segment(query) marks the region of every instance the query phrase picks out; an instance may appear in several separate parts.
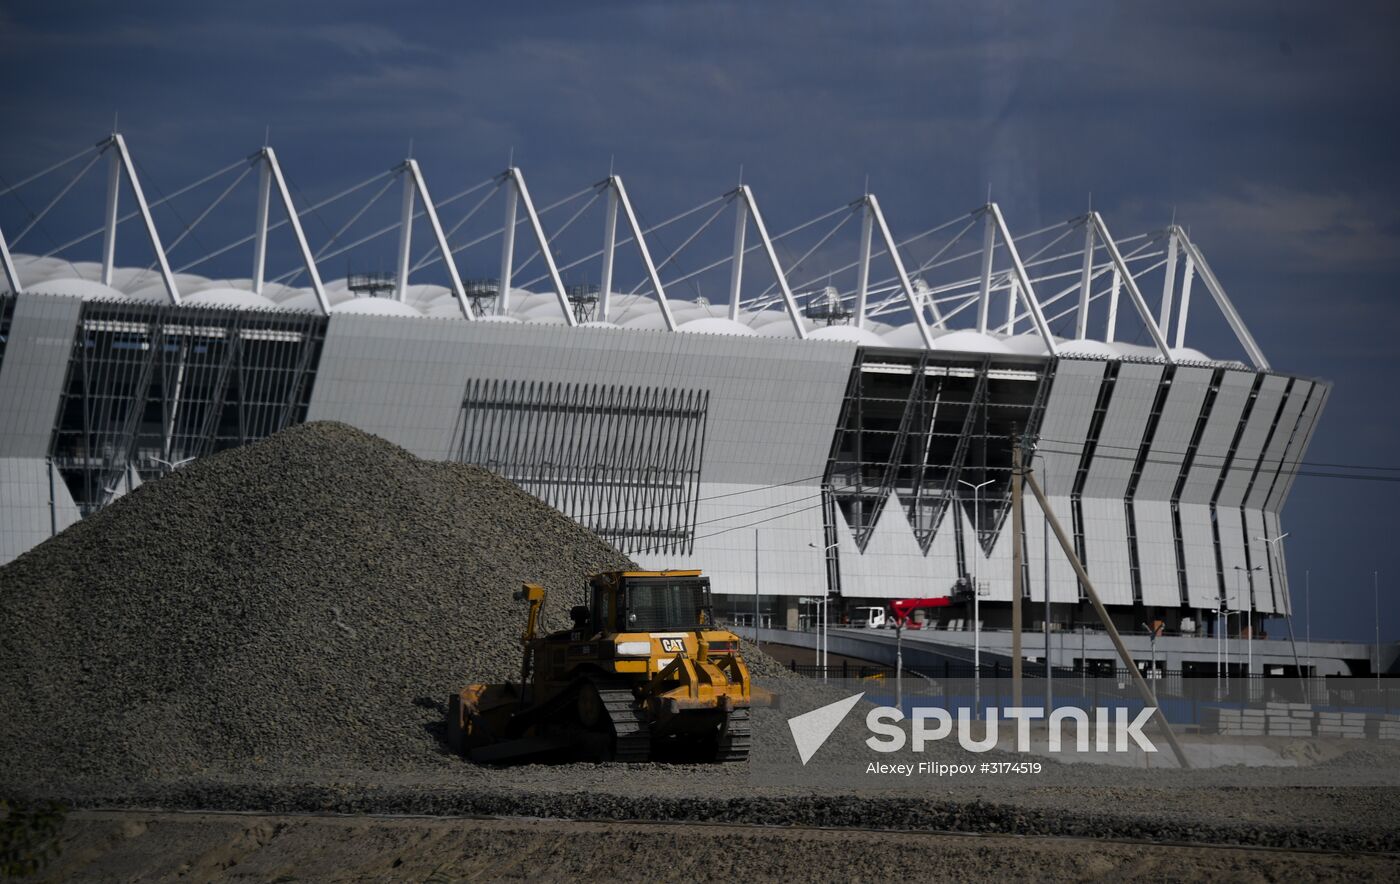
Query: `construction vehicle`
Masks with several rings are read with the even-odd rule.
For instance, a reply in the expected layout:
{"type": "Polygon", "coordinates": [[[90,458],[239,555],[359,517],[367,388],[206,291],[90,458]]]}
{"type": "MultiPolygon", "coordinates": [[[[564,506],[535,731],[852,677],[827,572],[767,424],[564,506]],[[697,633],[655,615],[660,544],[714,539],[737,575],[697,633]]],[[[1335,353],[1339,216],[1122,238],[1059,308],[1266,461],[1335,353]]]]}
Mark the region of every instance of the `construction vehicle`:
{"type": "Polygon", "coordinates": [[[885,626],[887,621],[886,609],[882,607],[855,607],[851,613],[848,626],[855,628],[881,628],[885,626]]]}
{"type": "Polygon", "coordinates": [[[949,597],[929,597],[925,598],[900,599],[891,601],[889,605],[890,613],[888,620],[893,626],[912,629],[918,629],[923,628],[923,622],[913,618],[914,611],[950,607],[953,603],[953,599],[949,597]]]}
{"type": "Polygon", "coordinates": [[[575,760],[648,761],[657,756],[729,762],[746,760],[750,745],[750,709],[775,702],[772,694],[753,685],[735,633],[714,627],[709,580],[698,571],[622,571],[598,574],[589,579],[589,604],[572,607],[570,628],[538,635],[547,592],[538,585],[526,584],[514,596],[528,605],[519,683],[469,685],[449,700],[447,735],[450,748],[478,763],[500,764],[524,761],[575,760]]]}

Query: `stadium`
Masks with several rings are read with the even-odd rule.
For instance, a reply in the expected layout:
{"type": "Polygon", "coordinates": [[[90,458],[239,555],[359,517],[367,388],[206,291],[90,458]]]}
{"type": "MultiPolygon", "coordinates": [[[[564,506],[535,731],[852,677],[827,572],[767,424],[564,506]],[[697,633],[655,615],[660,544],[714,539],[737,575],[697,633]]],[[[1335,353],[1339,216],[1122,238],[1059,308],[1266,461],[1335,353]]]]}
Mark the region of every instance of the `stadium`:
{"type": "MultiPolygon", "coordinates": [[[[649,566],[703,568],[731,621],[796,628],[809,598],[831,592],[843,608],[895,598],[947,595],[960,580],[977,586],[987,627],[1009,623],[1012,579],[1011,462],[1013,439],[1027,439],[1031,464],[1102,598],[1125,629],[1160,619],[1170,635],[1201,638],[1225,609],[1232,634],[1268,632],[1263,622],[1290,614],[1281,512],[1329,392],[1327,383],[1274,370],[1188,231],[1175,224],[1116,238],[1093,210],[1037,230],[1014,232],[994,201],[911,235],[895,233],[874,194],[860,194],[825,214],[772,234],[753,188],[741,184],[660,224],[648,225],[618,174],[538,210],[520,168],[512,167],[465,191],[434,201],[423,169],[411,158],[329,199],[297,204],[273,149],[266,147],[205,179],[152,201],[123,138],[117,134],[45,171],[78,172],[41,211],[0,215],[0,477],[0,564],[183,463],[310,421],[341,420],[427,457],[476,464],[507,477],[649,566]],[[206,257],[241,261],[247,277],[204,276],[170,257],[237,186],[257,201],[246,236],[206,257]],[[90,206],[95,230],[46,251],[25,238],[77,181],[105,162],[107,198],[90,206]],[[377,239],[393,243],[393,271],[328,274],[377,239]],[[158,227],[156,209],[178,198],[228,186],[176,229],[158,227]],[[1224,326],[1239,353],[1209,355],[1188,345],[1188,332],[1212,320],[1224,326]],[[388,193],[397,219],[362,237],[370,211],[388,193]],[[346,206],[330,235],[312,236],[307,219],[346,206]],[[291,269],[269,276],[269,259],[280,247],[291,269]],[[98,260],[78,260],[82,248],[97,245],[98,260]]],[[[1095,619],[1067,560],[1049,554],[1025,565],[1024,596],[1060,630],[1095,619]]],[[[1043,514],[1026,499],[1024,548],[1037,553],[1047,545],[1043,514]]],[[[970,629],[968,613],[951,612],[943,628],[970,629]]],[[[41,173],[5,189],[7,195],[38,185],[41,173]]]]}

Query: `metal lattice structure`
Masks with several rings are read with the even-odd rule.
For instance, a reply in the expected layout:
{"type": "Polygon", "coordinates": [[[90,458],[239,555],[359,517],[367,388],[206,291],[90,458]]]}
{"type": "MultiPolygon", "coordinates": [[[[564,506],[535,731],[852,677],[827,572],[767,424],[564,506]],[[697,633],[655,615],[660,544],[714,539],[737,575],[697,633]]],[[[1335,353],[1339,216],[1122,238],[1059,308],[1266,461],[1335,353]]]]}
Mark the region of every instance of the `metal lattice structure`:
{"type": "Polygon", "coordinates": [[[316,316],[209,310],[174,306],[89,302],[84,305],[69,364],[50,455],[82,512],[94,511],[143,480],[163,475],[186,461],[267,437],[304,419],[326,321],[316,316]]]}
{"type": "Polygon", "coordinates": [[[1033,432],[1038,425],[1048,379],[1047,364],[976,357],[931,359],[929,353],[862,350],[853,368],[825,479],[838,509],[850,527],[858,546],[864,551],[888,501],[898,501],[922,550],[927,553],[950,508],[958,501],[982,532],[983,551],[996,535],[1009,505],[1011,460],[1008,440],[1015,431],[1033,432]],[[957,482],[964,476],[993,482],[979,497],[980,512],[973,513],[973,501],[958,493],[957,482]]]}
{"type": "Polygon", "coordinates": [[[478,379],[469,382],[463,398],[454,459],[488,469],[509,479],[625,551],[687,552],[692,548],[709,397],[708,391],[652,387],[478,379]]]}

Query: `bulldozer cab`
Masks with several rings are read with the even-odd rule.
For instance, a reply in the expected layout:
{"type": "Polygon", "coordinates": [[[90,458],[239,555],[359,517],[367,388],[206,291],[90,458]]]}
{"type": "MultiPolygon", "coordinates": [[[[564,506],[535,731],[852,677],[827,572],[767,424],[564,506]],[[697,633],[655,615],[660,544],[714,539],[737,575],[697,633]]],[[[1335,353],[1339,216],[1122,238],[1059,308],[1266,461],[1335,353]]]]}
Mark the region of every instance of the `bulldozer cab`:
{"type": "Polygon", "coordinates": [[[637,571],[600,574],[591,579],[592,596],[589,611],[590,632],[605,635],[627,632],[645,632],[675,630],[692,630],[713,625],[710,582],[698,571],[643,572],[637,571]]]}

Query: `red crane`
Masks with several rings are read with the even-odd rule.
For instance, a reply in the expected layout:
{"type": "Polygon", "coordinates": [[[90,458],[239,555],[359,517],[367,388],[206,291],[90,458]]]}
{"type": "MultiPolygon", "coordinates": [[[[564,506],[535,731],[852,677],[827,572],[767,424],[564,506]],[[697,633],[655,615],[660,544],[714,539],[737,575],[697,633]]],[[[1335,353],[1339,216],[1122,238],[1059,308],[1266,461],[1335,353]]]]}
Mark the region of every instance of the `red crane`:
{"type": "Polygon", "coordinates": [[[900,599],[891,601],[889,605],[891,617],[899,627],[914,629],[922,628],[922,624],[912,619],[913,612],[917,610],[947,607],[953,605],[953,600],[950,596],[938,597],[900,599]]]}

